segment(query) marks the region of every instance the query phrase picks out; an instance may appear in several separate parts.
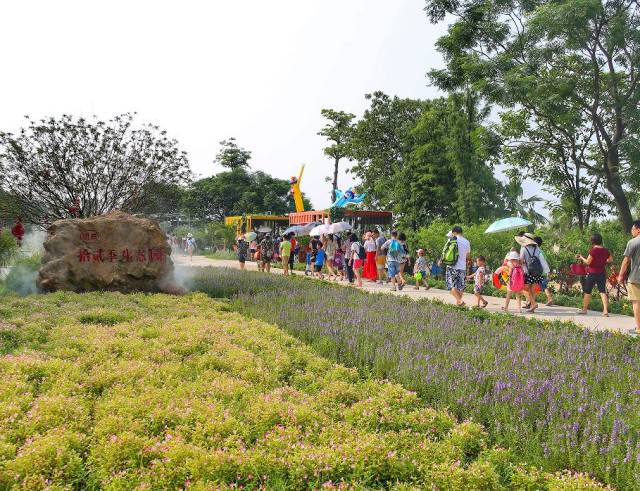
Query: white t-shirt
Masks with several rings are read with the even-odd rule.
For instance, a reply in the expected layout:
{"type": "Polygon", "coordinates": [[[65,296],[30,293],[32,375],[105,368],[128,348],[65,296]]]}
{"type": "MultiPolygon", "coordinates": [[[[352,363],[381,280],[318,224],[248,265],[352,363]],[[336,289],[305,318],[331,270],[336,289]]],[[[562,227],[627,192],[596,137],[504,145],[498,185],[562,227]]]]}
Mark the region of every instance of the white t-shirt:
{"type": "Polygon", "coordinates": [[[377,250],[377,246],[375,240],[371,239],[369,239],[365,241],[364,245],[366,252],[374,252],[377,250]]]}
{"type": "Polygon", "coordinates": [[[458,251],[459,257],[457,263],[453,267],[455,269],[462,270],[466,271],[467,257],[471,251],[471,247],[470,243],[467,239],[460,235],[457,236],[458,251]]]}
{"type": "Polygon", "coordinates": [[[353,260],[359,259],[359,253],[360,243],[358,242],[353,242],[350,249],[351,251],[351,255],[350,259],[355,259],[353,260]]]}

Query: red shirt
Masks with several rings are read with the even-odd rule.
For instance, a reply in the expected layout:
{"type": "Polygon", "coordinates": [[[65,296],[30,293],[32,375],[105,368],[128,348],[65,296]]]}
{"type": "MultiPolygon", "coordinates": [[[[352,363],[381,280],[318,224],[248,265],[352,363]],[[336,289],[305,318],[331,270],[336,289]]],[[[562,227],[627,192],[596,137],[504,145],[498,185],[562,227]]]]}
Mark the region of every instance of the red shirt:
{"type": "Polygon", "coordinates": [[[587,268],[587,273],[604,273],[607,260],[610,256],[610,251],[603,247],[592,247],[588,254],[592,257],[592,262],[587,268]]]}

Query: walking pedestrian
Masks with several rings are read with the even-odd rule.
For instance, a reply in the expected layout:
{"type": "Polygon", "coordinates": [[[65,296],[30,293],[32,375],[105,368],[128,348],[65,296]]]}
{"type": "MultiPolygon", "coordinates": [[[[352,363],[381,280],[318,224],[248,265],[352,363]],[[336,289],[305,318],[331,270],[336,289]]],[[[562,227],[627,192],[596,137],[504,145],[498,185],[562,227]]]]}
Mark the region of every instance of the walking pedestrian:
{"type": "Polygon", "coordinates": [[[414,277],[416,284],[414,288],[419,291],[420,284],[423,283],[425,290],[429,290],[430,286],[427,281],[430,274],[429,267],[425,255],[424,249],[418,249],[417,252],[418,257],[414,265],[414,277]]]}
{"type": "Polygon", "coordinates": [[[324,236],[323,237],[323,248],[326,255],[326,264],[328,272],[328,280],[331,281],[337,279],[337,275],[334,270],[334,265],[333,263],[335,256],[337,245],[335,238],[333,234],[329,234],[324,236]]]}
{"type": "Polygon", "coordinates": [[[410,267],[411,259],[407,242],[407,236],[403,233],[399,233],[398,238],[399,241],[402,246],[403,250],[403,257],[400,263],[400,277],[404,280],[404,274],[406,269],[410,267]]]}
{"type": "Polygon", "coordinates": [[[244,234],[243,234],[237,238],[237,251],[239,264],[241,270],[245,269],[245,263],[247,259],[247,256],[249,248],[249,244],[246,240],[244,234]]]}
{"type": "Polygon", "coordinates": [[[385,271],[386,259],[386,252],[382,246],[386,243],[386,238],[382,234],[379,229],[375,228],[373,232],[374,239],[376,244],[376,257],[377,279],[380,284],[384,284],[385,277],[386,275],[385,271]]]}
{"type": "Polygon", "coordinates": [[[190,260],[192,262],[194,251],[195,253],[196,247],[196,242],[191,233],[188,233],[187,236],[185,249],[190,260]]]}
{"type": "Polygon", "coordinates": [[[263,268],[266,272],[270,272],[270,265],[273,259],[274,253],[274,244],[272,239],[270,233],[267,233],[260,243],[261,259],[263,263],[263,268]]]}
{"type": "Polygon", "coordinates": [[[540,252],[534,235],[530,233],[526,233],[521,236],[519,235],[515,237],[516,242],[521,246],[520,253],[520,260],[524,273],[524,279],[525,285],[524,292],[528,299],[529,305],[528,313],[534,313],[538,306],[536,298],[535,285],[541,283],[544,275],[549,273],[549,267],[544,257],[540,252]]]}
{"type": "Polygon", "coordinates": [[[354,233],[350,236],[352,259],[352,269],[354,274],[357,287],[362,287],[362,269],[364,262],[366,258],[366,251],[363,244],[358,240],[358,236],[354,233]]]}
{"type": "Polygon", "coordinates": [[[323,267],[326,261],[327,256],[324,248],[323,243],[320,243],[316,252],[316,256],[314,268],[315,275],[320,279],[324,279],[323,271],[323,267]]]}
{"type": "Polygon", "coordinates": [[[376,244],[373,235],[372,231],[368,231],[365,236],[365,240],[364,244],[366,255],[366,257],[362,274],[363,277],[371,281],[377,281],[376,251],[376,244]]]}
{"type": "Polygon", "coordinates": [[[392,291],[401,290],[404,288],[406,282],[400,273],[400,266],[405,254],[404,248],[398,239],[398,232],[394,230],[391,234],[391,239],[387,240],[383,246],[386,252],[388,273],[388,276],[392,284],[392,291]]]}
{"type": "Polygon", "coordinates": [[[603,309],[602,316],[609,317],[609,300],[606,285],[607,278],[606,273],[606,265],[612,263],[613,259],[609,250],[603,246],[603,240],[602,235],[598,233],[594,233],[591,237],[591,242],[592,246],[586,258],[580,254],[576,256],[578,260],[587,265],[587,274],[584,281],[583,288],[583,306],[577,313],[581,315],[586,315],[592,296],[593,286],[597,286],[603,305],[603,309]]]}
{"type": "Polygon", "coordinates": [[[506,270],[508,275],[507,288],[507,293],[505,299],[504,306],[501,308],[505,313],[509,311],[509,306],[512,296],[515,296],[517,303],[518,313],[522,313],[522,297],[521,293],[525,288],[525,274],[521,263],[520,254],[516,251],[510,251],[505,259],[507,264],[495,271],[499,274],[506,270]]]}
{"type": "Polygon", "coordinates": [[[488,302],[482,296],[483,289],[486,282],[486,260],[484,256],[481,255],[476,258],[476,271],[467,279],[473,279],[474,283],[474,294],[477,301],[476,308],[487,308],[488,302]]]}
{"type": "MultiPolygon", "coordinates": [[[[549,271],[543,277],[540,287],[544,293],[546,297],[546,306],[553,306],[554,304],[553,296],[550,288],[549,287],[549,271]]],[[[541,248],[543,241],[541,237],[535,236],[534,240],[535,240],[538,246],[541,255],[547,263],[545,254],[541,248]]]]}
{"type": "Polygon", "coordinates": [[[291,232],[289,235],[291,245],[291,249],[288,260],[289,260],[289,270],[291,275],[295,274],[294,273],[294,267],[295,257],[298,252],[298,243],[295,237],[295,233],[291,232]]]}
{"type": "Polygon", "coordinates": [[[467,257],[471,252],[471,244],[463,235],[463,229],[459,226],[454,226],[448,236],[449,238],[443,250],[443,255],[442,262],[446,265],[445,278],[446,287],[450,290],[451,294],[454,298],[457,306],[462,307],[467,306],[463,300],[463,293],[466,282],[466,271],[467,257]]]}
{"type": "Polygon", "coordinates": [[[287,234],[283,236],[283,239],[280,244],[280,254],[283,271],[284,276],[289,276],[289,263],[291,248],[290,236],[287,234]]]}
{"type": "Polygon", "coordinates": [[[627,281],[628,299],[632,304],[636,327],[630,332],[636,335],[640,333],[640,220],[635,220],[631,230],[632,239],[628,241],[627,245],[624,252],[624,257],[617,280],[621,283],[627,281]],[[628,278],[625,277],[628,272],[628,278]]]}
{"type": "Polygon", "coordinates": [[[346,274],[347,280],[350,284],[354,282],[354,274],[353,265],[354,253],[352,249],[352,238],[356,234],[349,234],[343,243],[343,250],[345,254],[345,262],[346,274]]]}

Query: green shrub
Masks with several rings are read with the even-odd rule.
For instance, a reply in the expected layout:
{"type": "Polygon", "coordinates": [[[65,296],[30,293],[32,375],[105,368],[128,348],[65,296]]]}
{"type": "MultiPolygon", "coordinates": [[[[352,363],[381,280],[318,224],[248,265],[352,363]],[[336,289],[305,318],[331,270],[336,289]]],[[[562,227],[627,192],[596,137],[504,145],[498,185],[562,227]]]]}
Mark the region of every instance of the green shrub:
{"type": "MultiPolygon", "coordinates": [[[[183,296],[56,293],[20,299],[9,297],[8,309],[0,311],[3,323],[24,320],[21,329],[28,333],[47,328],[46,337],[19,337],[10,354],[0,357],[0,489],[292,489],[516,489],[515,476],[523,483],[540,482],[544,489],[553,489],[554,475],[526,470],[509,458],[491,458],[484,430],[473,422],[458,424],[448,412],[426,408],[417,395],[393,383],[365,378],[353,370],[314,355],[310,348],[271,325],[221,310],[221,304],[201,294],[183,296]],[[120,311],[128,319],[111,322],[120,311]]],[[[561,476],[563,485],[581,482],[595,489],[597,485],[586,477],[561,476]]]]}

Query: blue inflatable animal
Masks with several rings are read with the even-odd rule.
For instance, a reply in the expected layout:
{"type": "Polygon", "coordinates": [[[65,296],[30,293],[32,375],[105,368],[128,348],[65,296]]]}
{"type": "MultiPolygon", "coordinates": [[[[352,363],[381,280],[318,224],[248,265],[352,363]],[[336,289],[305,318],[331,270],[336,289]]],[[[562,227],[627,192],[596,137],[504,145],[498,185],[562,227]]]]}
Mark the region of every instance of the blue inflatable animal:
{"type": "Polygon", "coordinates": [[[357,204],[362,203],[366,195],[366,193],[356,195],[350,187],[348,190],[343,193],[341,190],[336,189],[336,201],[330,207],[343,207],[349,204],[357,204]]]}

